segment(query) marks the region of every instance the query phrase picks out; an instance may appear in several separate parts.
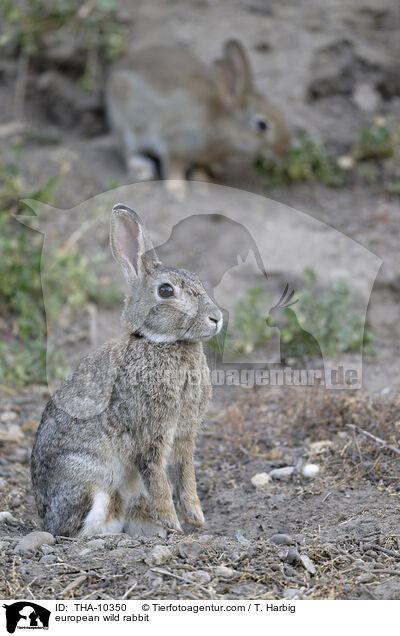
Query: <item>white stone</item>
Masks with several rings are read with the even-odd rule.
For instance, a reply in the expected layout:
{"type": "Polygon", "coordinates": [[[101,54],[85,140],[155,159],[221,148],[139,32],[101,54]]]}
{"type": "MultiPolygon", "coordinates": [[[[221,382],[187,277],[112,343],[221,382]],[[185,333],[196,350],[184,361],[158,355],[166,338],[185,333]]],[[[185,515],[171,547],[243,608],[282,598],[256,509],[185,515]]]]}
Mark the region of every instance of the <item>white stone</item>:
{"type": "Polygon", "coordinates": [[[3,511],[1,512],[0,513],[0,523],[3,522],[17,522],[17,519],[8,511],[3,511]]]}
{"type": "Polygon", "coordinates": [[[319,473],[320,469],[320,467],[316,464],[315,464],[309,463],[311,464],[306,464],[302,467],[301,472],[304,477],[312,479],[313,478],[319,473]]]}
{"type": "Polygon", "coordinates": [[[252,485],[256,488],[263,488],[269,484],[272,480],[271,476],[264,472],[263,473],[259,473],[254,475],[251,479],[251,481],[252,485]]]}
{"type": "Polygon", "coordinates": [[[25,553],[31,550],[35,551],[39,548],[44,544],[50,545],[50,546],[55,544],[55,538],[50,533],[46,532],[34,531],[24,536],[18,543],[14,549],[14,552],[19,553],[25,553]]]}
{"type": "Polygon", "coordinates": [[[172,557],[172,552],[168,547],[160,545],[156,545],[152,550],[146,560],[149,565],[160,565],[164,563],[172,557]]]}
{"type": "Polygon", "coordinates": [[[321,454],[334,446],[334,444],[332,440],[318,440],[320,441],[313,442],[309,444],[309,447],[313,454],[321,454]]]}
{"type": "Polygon", "coordinates": [[[230,579],[231,578],[236,574],[235,570],[232,569],[228,567],[221,565],[222,566],[217,566],[215,569],[215,573],[218,577],[226,579],[230,579]]]}
{"type": "Polygon", "coordinates": [[[0,414],[0,422],[4,423],[8,423],[15,422],[17,418],[17,414],[13,411],[5,411],[0,414]]]}
{"type": "Polygon", "coordinates": [[[287,467],[277,468],[270,471],[269,476],[274,479],[281,479],[279,480],[289,479],[292,475],[296,469],[292,466],[285,466],[287,467]]]}
{"type": "Polygon", "coordinates": [[[355,86],[352,98],[354,103],[361,111],[366,112],[372,112],[376,111],[379,105],[380,101],[380,96],[378,92],[373,85],[365,83],[360,83],[355,86]]]}
{"type": "Polygon", "coordinates": [[[20,427],[16,424],[9,424],[6,428],[2,427],[0,429],[0,441],[5,442],[19,442],[24,438],[24,434],[20,427]]]}
{"type": "Polygon", "coordinates": [[[352,156],[348,155],[342,155],[337,158],[337,165],[343,170],[350,170],[354,168],[355,162],[352,156]]]}

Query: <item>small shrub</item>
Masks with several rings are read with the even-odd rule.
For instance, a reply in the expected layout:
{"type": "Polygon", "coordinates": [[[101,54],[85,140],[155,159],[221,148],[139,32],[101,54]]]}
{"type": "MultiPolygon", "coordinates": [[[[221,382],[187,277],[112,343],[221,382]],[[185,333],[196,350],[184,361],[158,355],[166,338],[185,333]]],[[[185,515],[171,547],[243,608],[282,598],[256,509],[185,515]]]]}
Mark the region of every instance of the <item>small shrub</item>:
{"type": "MultiPolygon", "coordinates": [[[[373,352],[370,346],[374,336],[370,329],[364,326],[363,317],[354,309],[350,290],[344,281],[336,281],[329,290],[317,295],[315,288],[315,273],[310,268],[304,271],[304,284],[298,295],[298,301],[293,309],[281,308],[283,320],[278,320],[281,339],[281,351],[284,357],[301,357],[305,355],[318,353],[319,346],[332,356],[342,352],[360,351],[360,347],[364,345],[364,351],[371,355],[373,352]]],[[[271,323],[266,325],[267,309],[271,304],[271,297],[259,286],[248,289],[246,299],[236,303],[228,330],[226,345],[231,354],[236,355],[249,353],[257,347],[264,346],[269,342],[274,333],[271,323]]]]}
{"type": "Polygon", "coordinates": [[[373,334],[368,328],[364,328],[364,319],[353,307],[353,303],[350,291],[347,284],[343,281],[334,282],[332,287],[316,297],[315,284],[315,273],[310,269],[306,269],[304,273],[304,287],[299,293],[299,301],[296,307],[297,322],[293,320],[293,313],[286,309],[286,314],[289,319],[287,330],[282,333],[287,355],[296,357],[308,354],[309,343],[308,332],[313,335],[328,354],[333,355],[342,352],[360,351],[362,345],[366,352],[371,354],[372,350],[369,346],[373,339],[373,334]]]}
{"type": "Polygon", "coordinates": [[[354,153],[356,160],[360,161],[373,160],[380,160],[390,158],[393,154],[396,142],[396,135],[389,125],[383,120],[378,120],[370,127],[363,128],[360,132],[355,146],[354,153]]]}
{"type": "MultiPolygon", "coordinates": [[[[42,250],[42,234],[24,228],[12,217],[12,213],[28,212],[20,202],[21,198],[36,199],[47,202],[51,201],[56,178],[48,179],[43,188],[31,193],[19,175],[15,164],[2,159],[0,154],[0,381],[21,385],[46,382],[46,330],[40,266],[42,250]]],[[[120,298],[119,290],[97,278],[92,271],[92,261],[89,267],[86,259],[77,248],[62,256],[57,244],[49,255],[45,276],[46,290],[48,294],[46,306],[48,321],[54,320],[65,307],[76,313],[78,309],[90,301],[101,303],[113,302],[120,298]]],[[[53,376],[64,374],[65,368],[61,351],[50,351],[48,358],[53,376]]]]}
{"type": "Polygon", "coordinates": [[[272,161],[261,159],[257,161],[256,166],[260,173],[266,176],[268,185],[280,185],[291,182],[302,181],[319,181],[329,186],[343,186],[346,182],[347,176],[345,171],[341,169],[337,162],[337,158],[327,150],[323,142],[320,138],[316,138],[303,135],[293,147],[289,149],[281,161],[272,161]]]}
{"type": "Polygon", "coordinates": [[[264,289],[260,286],[255,286],[247,290],[246,299],[237,302],[234,308],[232,327],[228,331],[224,346],[225,350],[233,357],[243,353],[247,354],[251,353],[254,349],[268,342],[273,333],[271,329],[266,325],[265,316],[266,309],[269,305],[271,298],[266,294],[264,289]]]}
{"type": "Polygon", "coordinates": [[[41,61],[45,58],[49,50],[55,47],[59,51],[64,46],[66,50],[73,51],[73,58],[66,61],[80,73],[80,83],[86,90],[92,90],[96,87],[99,69],[109,62],[121,56],[125,51],[125,44],[127,39],[126,24],[118,17],[117,4],[114,0],[95,0],[83,3],[77,0],[54,0],[50,2],[45,0],[3,0],[0,4],[0,47],[14,54],[41,61]]]}

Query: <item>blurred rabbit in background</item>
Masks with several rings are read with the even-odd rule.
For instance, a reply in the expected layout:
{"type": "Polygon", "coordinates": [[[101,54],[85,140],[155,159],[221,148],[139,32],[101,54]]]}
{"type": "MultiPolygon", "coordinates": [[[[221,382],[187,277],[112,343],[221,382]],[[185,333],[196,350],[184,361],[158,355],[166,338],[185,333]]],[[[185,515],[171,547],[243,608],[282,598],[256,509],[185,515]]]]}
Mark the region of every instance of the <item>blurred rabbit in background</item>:
{"type": "Polygon", "coordinates": [[[159,176],[165,179],[186,179],[194,168],[213,174],[231,156],[242,155],[252,162],[257,156],[268,154],[283,154],[290,144],[290,133],[282,113],[261,94],[254,85],[250,64],[243,45],[237,39],[225,42],[222,58],[214,61],[209,68],[182,46],[154,46],[137,51],[132,59],[126,59],[111,72],[106,89],[106,103],[110,125],[122,147],[127,165],[132,177],[147,179],[154,177],[154,167],[148,158],[155,160],[159,168],[159,176]]]}

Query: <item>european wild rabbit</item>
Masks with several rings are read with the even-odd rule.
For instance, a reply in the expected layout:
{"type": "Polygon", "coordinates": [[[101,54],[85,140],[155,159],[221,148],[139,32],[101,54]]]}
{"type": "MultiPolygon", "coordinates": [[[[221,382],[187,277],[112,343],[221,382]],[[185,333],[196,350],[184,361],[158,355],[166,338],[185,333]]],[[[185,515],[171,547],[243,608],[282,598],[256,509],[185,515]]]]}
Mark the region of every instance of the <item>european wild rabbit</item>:
{"type": "Polygon", "coordinates": [[[111,251],[121,267],[129,287],[122,316],[124,335],[118,340],[111,341],[83,359],[75,371],[61,386],[46,406],[36,435],[31,458],[32,479],[38,509],[46,530],[54,534],[66,536],[126,532],[132,535],[165,535],[166,530],[182,531],[173,502],[174,494],[180,518],[197,527],[205,522],[197,494],[193,458],[196,434],[205,412],[210,394],[210,377],[201,341],[218,333],[222,325],[222,314],[207,294],[198,276],[186,270],[161,266],[138,215],[121,203],[113,208],[111,220],[111,251]]]}
{"type": "Polygon", "coordinates": [[[140,155],[154,158],[159,162],[161,175],[166,179],[184,179],[191,167],[212,170],[233,155],[243,155],[251,161],[261,154],[282,154],[288,147],[290,140],[289,130],[282,113],[261,94],[254,85],[249,60],[242,44],[235,39],[225,42],[222,58],[214,61],[210,69],[182,46],[154,46],[137,51],[134,56],[112,71],[106,89],[106,104],[110,125],[117,136],[123,149],[128,167],[140,166],[140,155]]]}

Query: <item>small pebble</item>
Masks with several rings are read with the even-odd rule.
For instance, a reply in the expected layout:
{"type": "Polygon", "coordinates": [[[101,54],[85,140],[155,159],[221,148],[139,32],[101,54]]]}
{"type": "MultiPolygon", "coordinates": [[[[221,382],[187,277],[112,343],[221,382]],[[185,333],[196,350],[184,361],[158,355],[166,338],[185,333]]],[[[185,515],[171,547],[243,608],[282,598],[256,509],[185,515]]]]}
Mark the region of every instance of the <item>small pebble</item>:
{"type": "Polygon", "coordinates": [[[298,578],[298,573],[295,568],[294,568],[289,565],[285,565],[285,570],[284,568],[285,574],[285,575],[290,577],[294,577],[298,578]]]}
{"type": "Polygon", "coordinates": [[[44,544],[50,545],[50,546],[55,544],[55,538],[49,532],[34,531],[24,536],[18,543],[14,549],[14,552],[24,554],[30,551],[35,551],[39,548],[44,544]]]}
{"type": "Polygon", "coordinates": [[[197,539],[198,542],[202,544],[206,544],[210,543],[213,539],[213,536],[211,535],[203,534],[205,535],[200,535],[197,539]]]}
{"type": "Polygon", "coordinates": [[[24,438],[24,434],[20,427],[16,424],[8,424],[6,430],[3,429],[3,426],[0,430],[0,441],[5,442],[20,442],[24,438]]]}
{"type": "Polygon", "coordinates": [[[290,545],[294,543],[292,537],[286,534],[277,533],[277,534],[272,535],[269,540],[277,545],[290,545]]]}
{"type": "Polygon", "coordinates": [[[296,547],[292,546],[293,547],[290,547],[286,558],[286,562],[290,564],[294,563],[299,562],[300,558],[300,556],[296,547]]]}
{"type": "Polygon", "coordinates": [[[86,556],[92,552],[93,551],[89,548],[84,548],[79,552],[79,556],[83,557],[86,556]]]}
{"type": "Polygon", "coordinates": [[[285,466],[287,467],[278,468],[274,469],[269,472],[269,476],[274,479],[282,480],[289,479],[292,475],[294,472],[295,468],[292,466],[285,466]]]}
{"type": "Polygon", "coordinates": [[[236,571],[228,567],[222,565],[215,567],[215,575],[221,578],[228,579],[232,578],[236,573],[236,571]]]}
{"type": "Polygon", "coordinates": [[[378,109],[381,98],[379,93],[373,84],[363,83],[359,83],[355,85],[353,94],[352,99],[354,103],[361,111],[369,113],[374,111],[378,109]]]}
{"type": "Polygon", "coordinates": [[[269,485],[272,479],[270,475],[264,472],[263,473],[259,473],[254,475],[251,479],[251,483],[256,489],[260,489],[264,488],[269,485]]]}
{"type": "Polygon", "coordinates": [[[161,565],[172,557],[172,552],[167,546],[158,545],[153,548],[148,556],[145,560],[149,565],[161,565]]]}
{"type": "Polygon", "coordinates": [[[300,561],[305,569],[309,572],[309,573],[314,575],[316,573],[316,569],[315,566],[311,560],[307,555],[301,553],[300,557],[300,561]]]}
{"type": "Polygon", "coordinates": [[[313,464],[309,463],[311,464],[306,464],[302,467],[301,472],[304,477],[309,478],[313,478],[319,473],[320,469],[318,465],[317,464],[313,464]]]}
{"type": "Polygon", "coordinates": [[[321,454],[325,451],[334,446],[334,444],[332,440],[318,440],[320,441],[313,442],[309,444],[309,448],[313,451],[314,454],[321,454]]]}
{"type": "Polygon", "coordinates": [[[350,155],[342,155],[337,158],[337,165],[343,170],[350,170],[355,167],[353,166],[355,165],[354,158],[350,155]]]}
{"type": "Polygon", "coordinates": [[[283,595],[284,598],[287,599],[293,600],[298,598],[300,593],[300,592],[298,589],[294,588],[288,588],[284,590],[283,595]]]}
{"type": "Polygon", "coordinates": [[[118,547],[125,548],[131,547],[134,545],[135,541],[136,540],[130,537],[122,536],[120,539],[118,536],[117,541],[118,547]]]}
{"type": "Polygon", "coordinates": [[[192,541],[183,541],[178,545],[178,549],[179,553],[182,558],[191,560],[192,559],[198,559],[202,553],[203,553],[204,549],[202,545],[196,541],[192,541]]]}
{"type": "Polygon", "coordinates": [[[7,483],[5,479],[4,478],[0,478],[0,490],[4,489],[6,487],[7,483]]]}
{"type": "Polygon", "coordinates": [[[205,584],[210,582],[211,580],[209,573],[204,570],[196,570],[198,571],[189,572],[185,573],[186,578],[187,578],[191,581],[201,584],[205,584]]]}
{"type": "Polygon", "coordinates": [[[5,423],[15,422],[17,419],[17,414],[13,411],[5,411],[0,414],[0,422],[5,423]]]}
{"type": "Polygon", "coordinates": [[[51,546],[47,544],[43,544],[41,547],[41,550],[45,555],[53,553],[55,551],[54,547],[51,546]]]}
{"type": "Polygon", "coordinates": [[[98,538],[100,539],[93,539],[87,542],[86,547],[92,550],[96,550],[104,548],[105,544],[105,540],[98,538]]]}
{"type": "Polygon", "coordinates": [[[50,564],[54,563],[58,560],[57,559],[56,555],[52,554],[48,554],[41,557],[40,560],[41,563],[50,564]]]}
{"type": "Polygon", "coordinates": [[[161,576],[156,576],[151,582],[151,586],[154,587],[161,587],[163,583],[163,577],[161,576]]]}
{"type": "Polygon", "coordinates": [[[15,462],[24,463],[28,463],[29,459],[29,453],[27,448],[17,448],[13,454],[9,455],[9,460],[15,462]]]}
{"type": "Polygon", "coordinates": [[[3,522],[8,522],[12,523],[17,522],[17,519],[8,511],[3,511],[1,512],[0,513],[0,523],[3,522]]]}
{"type": "Polygon", "coordinates": [[[240,532],[241,531],[236,531],[235,534],[235,539],[240,543],[246,546],[250,546],[251,545],[251,541],[250,541],[243,536],[240,532]]]}
{"type": "Polygon", "coordinates": [[[366,572],[358,576],[356,580],[359,583],[370,583],[376,580],[375,574],[366,572]]]}
{"type": "Polygon", "coordinates": [[[301,534],[294,534],[293,537],[296,543],[300,545],[305,545],[306,541],[305,540],[305,536],[301,534]]]}

